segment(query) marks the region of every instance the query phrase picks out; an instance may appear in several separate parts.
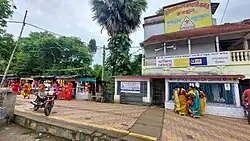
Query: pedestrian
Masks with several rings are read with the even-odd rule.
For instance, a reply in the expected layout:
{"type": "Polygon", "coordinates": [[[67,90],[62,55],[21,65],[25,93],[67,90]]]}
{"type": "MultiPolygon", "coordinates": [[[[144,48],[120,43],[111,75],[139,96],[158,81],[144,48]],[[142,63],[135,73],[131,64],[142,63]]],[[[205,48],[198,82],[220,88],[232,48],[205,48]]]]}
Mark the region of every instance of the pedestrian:
{"type": "Polygon", "coordinates": [[[174,99],[174,112],[179,114],[180,108],[180,103],[178,95],[178,89],[180,88],[176,87],[175,87],[173,91],[174,99]]]}
{"type": "Polygon", "coordinates": [[[199,118],[200,116],[200,100],[198,88],[196,86],[194,87],[193,88],[193,93],[194,91],[193,95],[194,94],[192,99],[193,99],[192,107],[191,105],[189,108],[190,113],[191,111],[191,116],[195,118],[199,118]]]}
{"type": "Polygon", "coordinates": [[[55,92],[55,99],[58,99],[59,92],[59,88],[60,86],[58,82],[59,81],[55,81],[53,85],[52,86],[55,92]]]}
{"type": "Polygon", "coordinates": [[[186,116],[188,114],[187,101],[187,94],[186,90],[182,88],[178,88],[178,94],[180,106],[179,114],[183,116],[186,116]]]}
{"type": "Polygon", "coordinates": [[[66,96],[66,100],[71,100],[72,98],[72,92],[73,86],[72,82],[69,82],[67,88],[66,96]]]}
{"type": "Polygon", "coordinates": [[[250,109],[250,86],[243,92],[242,97],[242,101],[243,105],[247,106],[248,110],[247,118],[248,120],[249,125],[250,123],[250,117],[249,113],[250,109]]]}
{"type": "Polygon", "coordinates": [[[205,114],[206,100],[206,95],[199,87],[199,91],[200,103],[200,108],[201,116],[204,116],[205,114]]]}

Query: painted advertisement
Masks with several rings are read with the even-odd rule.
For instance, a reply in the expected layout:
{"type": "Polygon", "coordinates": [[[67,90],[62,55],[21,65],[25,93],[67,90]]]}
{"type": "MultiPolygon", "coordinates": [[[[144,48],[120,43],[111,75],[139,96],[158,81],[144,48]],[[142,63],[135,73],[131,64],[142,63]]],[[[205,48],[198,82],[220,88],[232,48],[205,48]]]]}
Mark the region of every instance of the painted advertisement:
{"type": "Polygon", "coordinates": [[[190,60],[190,66],[203,66],[207,65],[207,58],[205,57],[198,57],[194,58],[189,58],[190,60]]]}
{"type": "Polygon", "coordinates": [[[181,58],[177,59],[174,59],[174,67],[188,67],[189,65],[189,58],[181,58]]]}
{"type": "Polygon", "coordinates": [[[195,0],[197,1],[192,1],[169,7],[165,7],[164,10],[165,34],[166,33],[168,33],[180,31],[193,29],[212,25],[212,20],[211,5],[210,0],[195,0]]]}
{"type": "Polygon", "coordinates": [[[181,67],[198,66],[211,66],[216,65],[214,66],[221,65],[229,65],[231,60],[231,57],[230,52],[226,51],[224,52],[205,53],[204,53],[188,55],[167,56],[156,57],[156,66],[159,67],[181,67]]]}
{"type": "Polygon", "coordinates": [[[128,93],[140,93],[140,82],[121,82],[121,84],[120,88],[121,92],[128,93]]]}

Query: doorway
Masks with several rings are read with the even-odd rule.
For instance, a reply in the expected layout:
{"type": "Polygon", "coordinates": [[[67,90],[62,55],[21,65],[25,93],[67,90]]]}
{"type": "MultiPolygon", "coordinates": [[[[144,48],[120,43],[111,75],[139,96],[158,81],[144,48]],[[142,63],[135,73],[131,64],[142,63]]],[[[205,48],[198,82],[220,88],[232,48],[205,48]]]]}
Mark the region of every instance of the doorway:
{"type": "Polygon", "coordinates": [[[152,104],[158,106],[159,106],[164,108],[165,96],[165,79],[153,79],[151,84],[153,85],[151,85],[152,91],[152,104]]]}

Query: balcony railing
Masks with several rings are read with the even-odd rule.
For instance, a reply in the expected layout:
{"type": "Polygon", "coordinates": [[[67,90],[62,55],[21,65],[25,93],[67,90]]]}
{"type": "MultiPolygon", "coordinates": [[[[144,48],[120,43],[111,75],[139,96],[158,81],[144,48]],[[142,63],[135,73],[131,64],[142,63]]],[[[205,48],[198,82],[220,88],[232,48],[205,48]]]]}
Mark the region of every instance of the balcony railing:
{"type": "MultiPolygon", "coordinates": [[[[236,51],[230,51],[231,60],[229,60],[230,64],[228,65],[239,65],[250,64],[250,50],[238,50],[236,51]]],[[[150,66],[154,67],[152,66],[156,67],[156,57],[153,57],[149,58],[143,58],[142,61],[142,65],[145,66],[150,66]]]]}
{"type": "Polygon", "coordinates": [[[240,64],[244,63],[242,64],[246,63],[250,63],[250,50],[241,50],[237,51],[231,51],[231,60],[232,58],[231,62],[233,63],[240,64]]]}

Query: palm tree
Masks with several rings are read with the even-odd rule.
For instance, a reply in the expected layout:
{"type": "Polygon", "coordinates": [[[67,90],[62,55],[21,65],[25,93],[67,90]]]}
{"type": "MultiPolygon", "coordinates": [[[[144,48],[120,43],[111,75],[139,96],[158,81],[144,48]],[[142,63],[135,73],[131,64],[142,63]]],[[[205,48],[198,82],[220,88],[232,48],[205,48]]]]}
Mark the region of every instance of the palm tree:
{"type": "Polygon", "coordinates": [[[124,75],[131,71],[130,60],[129,50],[131,46],[131,41],[128,36],[133,32],[139,27],[141,23],[140,19],[143,11],[145,11],[147,7],[147,3],[146,0],[90,0],[90,4],[92,5],[92,10],[94,14],[93,19],[97,21],[102,27],[102,29],[106,29],[108,34],[108,35],[112,37],[108,40],[109,44],[108,43],[108,48],[110,52],[110,56],[107,59],[107,63],[112,71],[112,75],[124,75]]]}
{"type": "Polygon", "coordinates": [[[133,32],[139,27],[141,23],[140,19],[143,11],[145,11],[147,7],[147,1],[145,0],[90,0],[90,4],[92,5],[92,11],[94,14],[93,19],[97,21],[104,30],[104,27],[107,31],[109,36],[113,36],[117,34],[126,34],[128,35],[133,32]]]}

